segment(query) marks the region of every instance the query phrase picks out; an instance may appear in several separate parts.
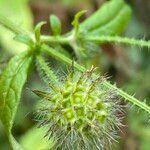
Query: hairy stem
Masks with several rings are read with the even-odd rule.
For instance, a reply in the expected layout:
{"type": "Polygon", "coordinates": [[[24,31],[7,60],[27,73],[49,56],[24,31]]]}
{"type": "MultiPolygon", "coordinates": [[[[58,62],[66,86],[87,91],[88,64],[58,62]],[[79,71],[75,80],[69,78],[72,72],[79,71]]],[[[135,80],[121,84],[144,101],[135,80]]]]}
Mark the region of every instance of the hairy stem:
{"type": "Polygon", "coordinates": [[[142,102],[138,100],[134,97],[126,93],[122,90],[118,88],[114,85],[110,84],[108,81],[104,81],[104,84],[107,88],[116,90],[119,94],[121,96],[132,103],[137,106],[141,108],[149,113],[150,113],[150,106],[149,106],[143,102],[142,102]]]}
{"type": "Polygon", "coordinates": [[[101,35],[103,36],[87,36],[85,39],[85,40],[94,42],[98,43],[111,42],[116,43],[120,43],[124,44],[137,46],[150,48],[150,41],[139,40],[132,38],[123,37],[115,36],[105,36],[101,35]]]}
{"type": "MultiPolygon", "coordinates": [[[[116,87],[117,86],[111,84],[107,81],[106,81],[104,82],[103,83],[103,84],[106,88],[111,89],[115,89],[121,97],[122,97],[126,100],[127,100],[135,105],[148,112],[149,114],[150,112],[150,107],[146,104],[145,103],[138,100],[132,96],[126,93],[120,89],[116,87]]],[[[43,52],[48,52],[46,53],[53,57],[59,61],[63,61],[62,62],[67,64],[68,65],[72,65],[72,60],[68,58],[54,49],[44,44],[41,48],[42,48],[43,52]]],[[[86,71],[86,68],[80,65],[75,62],[74,61],[74,65],[76,69],[82,72],[86,71]]]]}
{"type": "MultiPolygon", "coordinates": [[[[71,65],[72,65],[72,60],[67,57],[61,53],[50,47],[44,44],[44,45],[41,46],[41,49],[45,51],[51,56],[59,61],[60,61],[66,64],[71,65]]],[[[78,64],[75,62],[74,61],[74,65],[78,70],[83,72],[87,70],[82,66],[78,64]]]]}
{"type": "Polygon", "coordinates": [[[48,42],[53,43],[66,44],[70,44],[68,43],[72,40],[71,36],[67,37],[59,36],[48,36],[45,35],[41,36],[41,42],[45,43],[48,42]]]}
{"type": "MultiPolygon", "coordinates": [[[[109,42],[113,42],[126,44],[138,46],[142,47],[146,47],[150,48],[150,41],[139,40],[127,38],[123,38],[118,36],[103,36],[105,35],[98,37],[87,36],[85,39],[85,40],[94,42],[98,43],[109,42]]],[[[111,84],[107,81],[105,81],[104,84],[104,86],[111,89],[115,89],[118,93],[119,95],[123,97],[127,100],[131,102],[144,110],[150,113],[150,107],[144,103],[139,101],[135,98],[134,97],[129,95],[120,89],[119,89],[115,86],[111,84]]],[[[0,24],[2,25],[11,31],[16,34],[25,34],[29,35],[29,34],[18,26],[17,26],[11,21],[5,17],[1,15],[0,16],[0,24]]],[[[43,46],[42,44],[42,49],[48,53],[51,56],[62,62],[68,64],[66,65],[70,65],[72,64],[72,60],[68,58],[67,57],[44,44],[43,46]]],[[[63,37],[45,36],[41,36],[41,41],[46,43],[47,42],[54,42],[64,44],[69,44],[70,40],[72,40],[72,37],[63,37]]],[[[87,69],[75,62],[74,63],[75,68],[79,70],[83,72],[87,69]]],[[[43,61],[40,57],[40,61],[44,64],[42,65],[46,70],[49,68],[43,62],[43,61]]],[[[49,76],[54,77],[52,72],[50,71],[47,72],[49,72],[49,76]]]]}
{"type": "MultiPolygon", "coordinates": [[[[90,41],[98,43],[111,42],[116,43],[120,43],[129,45],[133,45],[142,47],[146,47],[150,48],[150,41],[141,40],[137,40],[133,38],[122,37],[118,36],[109,36],[105,35],[99,36],[88,36],[87,34],[87,36],[84,40],[90,41]]],[[[30,34],[26,31],[18,26],[9,19],[1,15],[0,16],[0,24],[5,27],[11,31],[16,34],[25,34],[30,36],[30,34]]],[[[41,41],[45,43],[47,42],[56,43],[65,44],[69,44],[70,41],[74,39],[71,39],[74,37],[70,36],[66,37],[60,36],[41,36],[41,41]]]]}
{"type": "Polygon", "coordinates": [[[38,67],[42,70],[40,71],[44,71],[43,72],[49,80],[55,83],[58,83],[59,81],[57,78],[57,77],[54,72],[53,72],[45,61],[43,57],[41,55],[37,55],[36,58],[38,65],[38,67]]]}

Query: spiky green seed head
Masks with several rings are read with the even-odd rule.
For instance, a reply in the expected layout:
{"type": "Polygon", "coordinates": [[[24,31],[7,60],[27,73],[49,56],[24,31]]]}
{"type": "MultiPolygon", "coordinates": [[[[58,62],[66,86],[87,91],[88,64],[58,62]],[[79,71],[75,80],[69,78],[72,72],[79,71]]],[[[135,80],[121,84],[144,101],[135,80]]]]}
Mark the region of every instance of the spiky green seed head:
{"type": "Polygon", "coordinates": [[[58,85],[53,86],[52,90],[49,93],[37,91],[35,93],[49,101],[44,101],[38,110],[40,118],[40,126],[44,125],[48,127],[47,135],[54,138],[55,144],[54,148],[67,149],[84,149],[88,150],[102,148],[105,144],[113,139],[116,134],[115,126],[117,126],[120,124],[119,120],[117,116],[117,112],[116,93],[108,91],[103,88],[103,84],[104,80],[100,77],[93,77],[94,68],[90,69],[82,74],[78,72],[78,73],[71,72],[66,78],[64,82],[58,85]]]}

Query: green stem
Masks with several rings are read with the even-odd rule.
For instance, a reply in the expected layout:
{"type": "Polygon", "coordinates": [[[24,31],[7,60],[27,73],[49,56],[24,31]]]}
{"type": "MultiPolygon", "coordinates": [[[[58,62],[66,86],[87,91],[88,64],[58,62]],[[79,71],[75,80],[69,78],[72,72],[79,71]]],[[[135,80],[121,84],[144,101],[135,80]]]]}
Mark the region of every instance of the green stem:
{"type": "MultiPolygon", "coordinates": [[[[0,15],[0,25],[4,26],[6,28],[15,34],[19,34],[23,35],[21,34],[25,35],[26,33],[26,37],[28,35],[30,37],[34,35],[32,35],[23,29],[18,26],[13,22],[9,19],[4,16],[0,15]]],[[[41,42],[47,43],[45,42],[56,43],[65,44],[69,44],[70,40],[72,39],[71,36],[67,37],[57,36],[52,36],[42,35],[41,38],[41,42]]]]}
{"type": "Polygon", "coordinates": [[[126,93],[122,90],[118,88],[114,85],[110,84],[108,81],[104,81],[105,88],[106,86],[107,88],[116,90],[120,96],[121,96],[132,103],[137,106],[141,108],[149,113],[150,113],[150,106],[149,106],[143,102],[142,102],[138,100],[134,97],[126,93]]]}
{"type": "Polygon", "coordinates": [[[0,24],[11,31],[16,34],[24,34],[27,32],[21,28],[14,23],[9,19],[1,15],[0,16],[0,24]]]}
{"type": "Polygon", "coordinates": [[[45,43],[48,42],[53,43],[66,44],[70,44],[68,43],[72,40],[71,36],[67,37],[59,36],[48,36],[45,35],[41,36],[41,42],[45,43]]]}
{"type": "MultiPolygon", "coordinates": [[[[114,42],[126,44],[133,45],[150,48],[150,41],[139,40],[127,38],[123,38],[118,36],[110,36],[90,37],[89,36],[85,38],[85,40],[99,43],[108,42],[114,42]]],[[[112,89],[115,89],[118,93],[118,94],[139,107],[150,113],[150,107],[144,103],[139,101],[135,98],[134,97],[129,95],[120,89],[119,89],[113,85],[112,85],[107,81],[106,81],[103,83],[105,87],[112,89]]],[[[29,35],[26,31],[15,25],[15,24],[5,17],[1,15],[0,16],[0,24],[2,25],[16,34],[25,34],[29,35]]],[[[72,60],[71,60],[62,54],[49,47],[46,45],[42,45],[42,49],[47,52],[50,56],[54,57],[58,60],[70,65],[72,64],[72,60]]],[[[41,39],[42,42],[55,42],[65,44],[69,44],[70,40],[72,40],[72,37],[56,37],[46,36],[42,36],[41,39]]],[[[74,65],[76,69],[83,72],[87,69],[80,65],[75,62],[74,65]]],[[[44,67],[45,69],[47,68],[45,67],[44,67]]],[[[51,74],[50,72],[49,76],[51,74]]]]}
{"type": "MultiPolygon", "coordinates": [[[[72,60],[67,57],[61,53],[50,47],[44,44],[44,45],[41,46],[41,50],[42,49],[48,53],[48,54],[59,61],[66,63],[64,64],[72,65],[72,60]]],[[[78,70],[83,72],[87,70],[82,66],[78,64],[75,62],[74,61],[74,65],[78,70]]]]}
{"type": "MultiPolygon", "coordinates": [[[[103,35],[101,36],[87,36],[84,40],[90,41],[98,43],[111,42],[121,43],[124,44],[133,45],[137,46],[146,47],[150,48],[150,41],[138,40],[137,40],[133,38],[122,37],[116,36],[108,36],[103,35]]],[[[18,26],[9,19],[1,15],[0,16],[0,24],[2,25],[11,31],[16,34],[25,34],[30,36],[30,34],[23,29],[18,26]]],[[[74,39],[72,39],[73,37],[71,36],[67,37],[57,36],[41,36],[41,42],[47,42],[56,43],[65,44],[69,44],[70,41],[74,39]]]]}
{"type": "Polygon", "coordinates": [[[40,55],[36,56],[37,61],[38,65],[38,66],[43,72],[47,77],[48,79],[54,83],[58,83],[59,81],[57,78],[57,77],[54,73],[50,68],[41,55],[40,55]]]}
{"type": "MultiPolygon", "coordinates": [[[[126,93],[120,89],[116,87],[117,86],[111,84],[107,81],[106,81],[102,83],[104,84],[103,85],[107,88],[110,89],[114,89],[118,92],[118,96],[119,95],[125,99],[126,100],[127,100],[135,105],[148,112],[149,114],[150,112],[150,107],[144,103],[138,100],[132,96],[126,93]]],[[[68,58],[54,49],[44,44],[43,46],[42,44],[41,50],[42,48],[43,52],[48,52],[46,53],[53,57],[59,61],[63,61],[62,62],[67,64],[68,65],[72,65],[72,60],[68,58]]],[[[80,65],[75,62],[74,61],[74,65],[76,69],[82,72],[86,71],[86,68],[80,65]]]]}
{"type": "Polygon", "coordinates": [[[111,42],[116,43],[120,43],[130,45],[138,46],[142,47],[146,47],[150,48],[150,41],[139,40],[132,38],[123,37],[115,36],[105,36],[101,35],[103,36],[87,36],[85,39],[85,40],[98,43],[111,42]]]}

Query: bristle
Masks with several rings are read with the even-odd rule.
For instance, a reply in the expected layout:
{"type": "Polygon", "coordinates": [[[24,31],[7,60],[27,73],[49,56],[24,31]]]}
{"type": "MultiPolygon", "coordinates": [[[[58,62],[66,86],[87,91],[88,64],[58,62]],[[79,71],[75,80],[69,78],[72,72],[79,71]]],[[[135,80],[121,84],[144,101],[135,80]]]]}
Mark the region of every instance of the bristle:
{"type": "Polygon", "coordinates": [[[66,78],[66,82],[62,83],[63,84],[61,89],[55,85],[55,87],[49,86],[53,89],[51,101],[54,103],[45,104],[40,107],[38,113],[40,117],[38,118],[39,122],[39,126],[47,126],[48,130],[45,136],[53,137],[54,141],[54,149],[74,150],[78,149],[81,150],[92,150],[90,149],[96,150],[101,149],[107,145],[108,146],[112,142],[116,142],[117,136],[117,130],[120,130],[121,125],[121,120],[122,116],[118,113],[122,113],[122,109],[118,101],[118,97],[116,92],[111,90],[104,90],[102,83],[105,79],[103,77],[93,78],[92,75],[96,68],[92,67],[91,69],[87,71],[82,74],[78,73],[75,71],[71,77],[72,78],[70,81],[70,74],[66,78]]]}

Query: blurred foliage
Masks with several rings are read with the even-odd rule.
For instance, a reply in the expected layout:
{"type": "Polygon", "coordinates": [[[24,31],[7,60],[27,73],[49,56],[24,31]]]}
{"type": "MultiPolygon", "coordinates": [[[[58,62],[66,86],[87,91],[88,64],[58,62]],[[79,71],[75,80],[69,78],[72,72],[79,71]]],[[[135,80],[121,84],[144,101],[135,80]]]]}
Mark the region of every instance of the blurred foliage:
{"type": "Polygon", "coordinates": [[[52,145],[52,141],[51,140],[47,138],[43,138],[45,135],[46,131],[41,128],[34,127],[32,128],[28,131],[27,132],[23,137],[22,135],[20,142],[22,146],[25,150],[46,150],[50,149],[52,145]]]}
{"type": "MultiPolygon", "coordinates": [[[[111,56],[110,58],[110,51],[107,53],[102,46],[100,49],[100,53],[95,56],[92,56],[89,63],[100,67],[100,72],[108,72],[109,75],[112,76],[112,80],[118,81],[117,84],[127,91],[133,95],[136,90],[136,97],[139,97],[141,99],[150,99],[150,55],[148,50],[143,48],[134,47],[130,47],[120,46],[120,55],[114,58],[111,56]]],[[[27,86],[30,89],[25,91],[23,98],[24,99],[19,110],[16,121],[15,126],[13,130],[14,134],[20,139],[21,143],[27,150],[34,149],[39,150],[44,149],[51,144],[51,141],[47,143],[45,140],[41,139],[41,134],[43,137],[43,133],[39,130],[33,127],[34,125],[34,120],[32,120],[32,112],[34,105],[39,99],[31,93],[31,89],[37,88],[41,90],[44,86],[42,82],[36,76],[36,71],[31,80],[33,84],[28,83],[27,86]],[[30,141],[34,139],[33,143],[30,141]]],[[[150,150],[150,127],[148,118],[150,118],[146,114],[134,107],[129,106],[125,120],[126,125],[128,126],[127,133],[123,130],[125,137],[121,143],[118,147],[119,150],[126,149],[130,149],[134,150],[138,149],[143,150],[150,150]]],[[[31,10],[29,9],[28,0],[0,0],[0,14],[3,14],[17,23],[27,29],[32,30],[32,23],[33,25],[31,10]]],[[[129,37],[144,38],[149,38],[149,25],[147,20],[146,24],[138,18],[143,17],[145,21],[145,15],[141,15],[142,13],[137,13],[138,10],[143,12],[146,1],[142,1],[143,3],[143,8],[138,9],[140,7],[138,0],[135,0],[132,4],[132,6],[135,10],[133,17],[129,25],[124,34],[129,37]]],[[[2,27],[0,27],[0,75],[7,61],[8,54],[1,50],[6,50],[12,53],[18,53],[23,46],[12,40],[13,34],[7,31],[2,27]]],[[[71,7],[82,8],[81,5],[90,5],[92,9],[96,9],[94,5],[103,2],[102,0],[98,2],[95,0],[91,1],[91,0],[50,0],[38,0],[38,2],[43,3],[47,2],[51,5],[58,3],[65,6],[63,9],[66,9],[66,7],[71,7]]],[[[10,150],[5,133],[3,132],[3,128],[0,123],[0,150],[10,150]]],[[[70,17],[71,14],[66,13],[64,19],[66,22],[65,18],[70,17]]],[[[37,3],[37,1],[33,0],[31,2],[37,3]]],[[[111,51],[111,53],[115,53],[117,51],[111,51]]],[[[33,10],[33,18],[35,18],[33,10]]],[[[150,15],[150,10],[145,10],[148,11],[150,15]]],[[[115,50],[119,48],[116,46],[115,50]]],[[[70,28],[68,25],[66,28],[70,28]]],[[[147,101],[149,105],[150,101],[147,101]]],[[[115,48],[109,47],[113,49],[115,48]]]]}
{"type": "MultiPolygon", "coordinates": [[[[28,0],[0,0],[0,14],[5,16],[14,22],[19,26],[21,25],[24,28],[30,30],[32,30],[32,15],[30,11],[28,4],[27,6],[28,0]]],[[[2,47],[3,47],[11,53],[13,54],[18,53],[21,51],[19,50],[24,50],[26,47],[24,45],[17,42],[13,40],[13,33],[12,33],[6,29],[4,27],[0,26],[0,43],[2,47]]]]}

